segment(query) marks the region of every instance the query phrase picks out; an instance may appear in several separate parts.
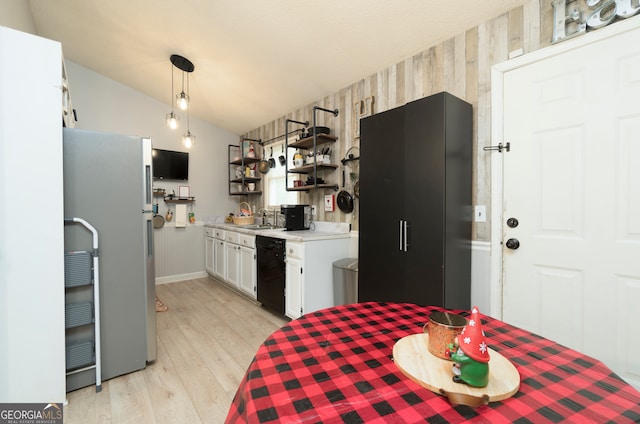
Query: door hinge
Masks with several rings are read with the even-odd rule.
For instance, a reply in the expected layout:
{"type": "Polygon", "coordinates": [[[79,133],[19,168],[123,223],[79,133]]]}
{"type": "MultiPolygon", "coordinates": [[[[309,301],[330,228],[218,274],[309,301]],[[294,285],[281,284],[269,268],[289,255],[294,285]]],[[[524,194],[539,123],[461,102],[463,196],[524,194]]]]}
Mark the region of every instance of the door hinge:
{"type": "Polygon", "coordinates": [[[484,152],[485,151],[497,151],[501,154],[503,149],[507,151],[508,153],[510,150],[510,142],[507,142],[505,146],[504,144],[500,143],[496,146],[489,146],[483,147],[484,152]]]}
{"type": "Polygon", "coordinates": [[[300,268],[300,272],[302,275],[303,271],[303,268],[300,268]]]}
{"type": "Polygon", "coordinates": [[[300,311],[301,316],[303,313],[303,309],[301,306],[300,311]]]}

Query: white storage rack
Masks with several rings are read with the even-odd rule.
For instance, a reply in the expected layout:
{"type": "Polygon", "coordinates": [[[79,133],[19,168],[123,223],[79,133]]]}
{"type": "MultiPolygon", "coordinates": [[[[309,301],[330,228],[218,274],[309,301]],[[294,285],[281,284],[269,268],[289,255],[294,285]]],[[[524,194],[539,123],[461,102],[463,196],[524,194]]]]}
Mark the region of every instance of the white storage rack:
{"type": "Polygon", "coordinates": [[[100,321],[98,231],[86,221],[80,218],[64,218],[64,224],[79,223],[92,233],[92,251],[79,251],[65,252],[65,289],[69,299],[65,301],[65,327],[67,331],[66,354],[66,376],[95,368],[96,392],[101,392],[101,364],[100,321]],[[85,336],[78,338],[70,337],[70,331],[90,326],[94,327],[92,333],[89,337],[85,336]],[[86,290],[92,287],[92,296],[72,296],[72,291],[86,290]]]}

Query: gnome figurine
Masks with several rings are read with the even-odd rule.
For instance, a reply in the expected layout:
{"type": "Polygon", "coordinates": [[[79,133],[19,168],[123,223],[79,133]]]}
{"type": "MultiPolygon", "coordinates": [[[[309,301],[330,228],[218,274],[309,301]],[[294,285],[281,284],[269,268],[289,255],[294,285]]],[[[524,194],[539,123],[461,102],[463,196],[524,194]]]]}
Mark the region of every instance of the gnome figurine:
{"type": "Polygon", "coordinates": [[[453,381],[459,383],[464,383],[470,386],[477,387],[485,387],[489,381],[489,358],[488,347],[485,341],[485,336],[480,319],[478,308],[474,306],[471,313],[470,319],[460,335],[457,336],[458,350],[450,356],[454,362],[453,369],[453,381]]]}

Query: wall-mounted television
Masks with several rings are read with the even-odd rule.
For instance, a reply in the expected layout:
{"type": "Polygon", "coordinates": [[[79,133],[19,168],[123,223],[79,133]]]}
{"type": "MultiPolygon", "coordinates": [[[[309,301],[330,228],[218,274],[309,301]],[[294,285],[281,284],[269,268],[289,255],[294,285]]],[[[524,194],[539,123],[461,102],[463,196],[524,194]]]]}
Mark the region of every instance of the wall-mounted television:
{"type": "Polygon", "coordinates": [[[152,154],[153,176],[154,179],[170,180],[188,180],[189,164],[189,153],[167,150],[157,149],[153,149],[152,154]]]}

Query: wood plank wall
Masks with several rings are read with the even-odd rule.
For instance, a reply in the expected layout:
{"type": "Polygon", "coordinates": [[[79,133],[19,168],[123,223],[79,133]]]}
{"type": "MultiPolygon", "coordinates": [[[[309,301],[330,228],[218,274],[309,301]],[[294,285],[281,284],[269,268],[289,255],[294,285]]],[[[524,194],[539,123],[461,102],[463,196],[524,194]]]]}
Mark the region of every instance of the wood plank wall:
{"type": "MultiPolygon", "coordinates": [[[[253,130],[243,136],[266,140],[285,133],[285,119],[292,119],[312,122],[314,106],[341,110],[338,117],[322,113],[318,113],[318,125],[330,127],[339,138],[334,147],[333,163],[337,163],[351,146],[359,146],[359,140],[354,138],[353,102],[374,95],[374,114],[441,91],[447,91],[471,103],[474,111],[473,154],[473,205],[487,205],[487,213],[490,217],[491,192],[490,154],[483,151],[481,147],[496,144],[502,140],[491,140],[491,66],[508,60],[510,52],[516,52],[519,48],[525,54],[550,45],[553,13],[550,0],[530,0],[522,6],[459,34],[435,46],[426,46],[424,50],[405,60],[354,83],[333,94],[253,130]]],[[[334,193],[328,190],[319,190],[303,196],[303,202],[317,205],[318,215],[315,220],[337,222],[351,222],[354,230],[358,229],[358,201],[352,214],[344,214],[336,207],[335,212],[324,212],[324,195],[334,193]]],[[[490,223],[474,223],[472,239],[482,241],[490,241],[490,223]]],[[[325,180],[341,184],[341,172],[338,170],[330,173],[325,172],[325,180]]],[[[347,189],[353,194],[352,186],[347,175],[347,189]]]]}

